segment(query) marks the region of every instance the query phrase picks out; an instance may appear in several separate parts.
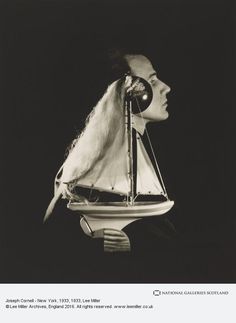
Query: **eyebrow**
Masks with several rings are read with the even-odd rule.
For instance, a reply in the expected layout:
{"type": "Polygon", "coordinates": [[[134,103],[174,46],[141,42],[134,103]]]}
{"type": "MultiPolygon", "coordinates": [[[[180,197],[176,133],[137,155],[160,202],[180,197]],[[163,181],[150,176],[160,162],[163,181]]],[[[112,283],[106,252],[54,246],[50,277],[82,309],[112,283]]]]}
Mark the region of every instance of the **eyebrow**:
{"type": "Polygon", "coordinates": [[[148,79],[149,79],[153,76],[157,76],[157,72],[155,71],[149,75],[148,79]]]}

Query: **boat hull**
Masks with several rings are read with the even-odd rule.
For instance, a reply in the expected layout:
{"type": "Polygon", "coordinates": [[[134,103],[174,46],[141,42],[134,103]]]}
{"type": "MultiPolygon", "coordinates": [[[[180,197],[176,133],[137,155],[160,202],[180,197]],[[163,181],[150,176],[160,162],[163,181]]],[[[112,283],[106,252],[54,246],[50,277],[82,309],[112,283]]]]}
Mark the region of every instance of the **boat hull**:
{"type": "Polygon", "coordinates": [[[131,223],[135,221],[146,217],[163,215],[170,210],[174,206],[174,202],[169,200],[164,202],[135,202],[133,206],[129,205],[125,202],[118,202],[98,203],[88,204],[73,202],[75,203],[68,203],[67,207],[71,210],[77,212],[85,218],[91,230],[91,231],[95,231],[106,228],[121,230],[126,226],[131,223]]]}

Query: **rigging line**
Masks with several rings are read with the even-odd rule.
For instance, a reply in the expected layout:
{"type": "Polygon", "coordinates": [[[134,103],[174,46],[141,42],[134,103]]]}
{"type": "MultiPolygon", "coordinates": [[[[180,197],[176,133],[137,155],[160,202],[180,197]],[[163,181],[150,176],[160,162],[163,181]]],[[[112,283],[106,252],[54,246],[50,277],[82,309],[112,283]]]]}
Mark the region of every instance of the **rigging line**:
{"type": "Polygon", "coordinates": [[[148,131],[146,127],[146,125],[144,121],[144,118],[143,118],[139,103],[137,99],[137,97],[135,97],[136,102],[141,115],[141,117],[143,124],[144,128],[146,128],[146,131],[149,144],[155,163],[157,169],[161,182],[164,192],[165,197],[169,200],[166,188],[162,177],[158,163],[154,152],[153,146],[152,146],[148,131]]]}
{"type": "Polygon", "coordinates": [[[134,198],[134,203],[135,201],[140,194],[138,193],[137,193],[134,198]]]}

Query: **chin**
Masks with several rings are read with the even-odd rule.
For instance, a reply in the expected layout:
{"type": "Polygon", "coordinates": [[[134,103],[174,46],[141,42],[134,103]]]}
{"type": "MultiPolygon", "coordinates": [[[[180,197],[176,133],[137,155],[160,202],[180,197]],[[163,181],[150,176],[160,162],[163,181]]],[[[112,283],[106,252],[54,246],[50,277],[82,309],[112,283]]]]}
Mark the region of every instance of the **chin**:
{"type": "Polygon", "coordinates": [[[155,122],[160,121],[158,122],[163,121],[167,119],[168,119],[169,115],[169,114],[166,110],[159,116],[157,116],[159,117],[152,121],[157,121],[155,122]]]}
{"type": "Polygon", "coordinates": [[[168,119],[169,115],[168,111],[165,111],[165,112],[162,117],[162,120],[164,120],[168,119]]]}
{"type": "MultiPolygon", "coordinates": [[[[141,116],[145,119],[148,121],[146,122],[158,122],[166,120],[169,116],[169,115],[168,111],[163,109],[163,110],[158,113],[147,113],[147,111],[144,111],[141,116]]],[[[139,116],[138,113],[137,116],[139,116]]]]}

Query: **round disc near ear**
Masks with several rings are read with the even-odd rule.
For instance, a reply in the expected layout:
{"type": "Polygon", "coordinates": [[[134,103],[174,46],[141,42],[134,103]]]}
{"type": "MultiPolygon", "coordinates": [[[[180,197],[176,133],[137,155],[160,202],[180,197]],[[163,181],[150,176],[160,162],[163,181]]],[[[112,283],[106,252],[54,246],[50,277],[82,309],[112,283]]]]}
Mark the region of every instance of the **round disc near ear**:
{"type": "Polygon", "coordinates": [[[131,76],[131,84],[129,88],[127,90],[126,96],[126,100],[131,100],[132,104],[132,113],[135,114],[142,112],[147,109],[150,104],[151,104],[153,96],[153,92],[150,84],[144,79],[140,77],[135,76],[131,76]]]}

